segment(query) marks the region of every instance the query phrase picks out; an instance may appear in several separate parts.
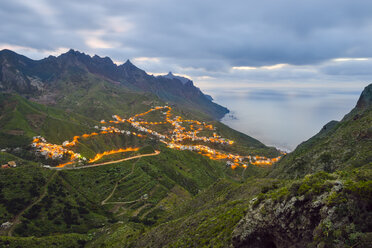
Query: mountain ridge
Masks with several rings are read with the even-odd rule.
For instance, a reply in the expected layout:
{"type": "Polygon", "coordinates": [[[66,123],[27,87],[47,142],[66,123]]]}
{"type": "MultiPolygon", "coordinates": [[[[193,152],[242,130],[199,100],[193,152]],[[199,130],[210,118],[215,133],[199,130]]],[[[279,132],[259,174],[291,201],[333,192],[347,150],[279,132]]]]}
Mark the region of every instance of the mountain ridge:
{"type": "Polygon", "coordinates": [[[56,81],[68,75],[76,75],[82,80],[82,76],[89,74],[99,78],[119,85],[132,91],[151,93],[165,101],[183,105],[190,109],[199,109],[209,116],[213,119],[221,119],[229,110],[211,101],[210,97],[205,95],[199,88],[195,87],[191,81],[185,84],[178,78],[171,78],[155,77],[146,73],[145,71],[133,65],[129,59],[124,63],[120,65],[116,65],[109,57],[101,57],[97,55],[92,56],[70,49],[69,51],[56,57],[52,56],[39,60],[33,60],[9,50],[4,50],[0,51],[0,89],[9,92],[16,92],[26,96],[44,95],[43,87],[49,91],[53,91],[56,81]]]}

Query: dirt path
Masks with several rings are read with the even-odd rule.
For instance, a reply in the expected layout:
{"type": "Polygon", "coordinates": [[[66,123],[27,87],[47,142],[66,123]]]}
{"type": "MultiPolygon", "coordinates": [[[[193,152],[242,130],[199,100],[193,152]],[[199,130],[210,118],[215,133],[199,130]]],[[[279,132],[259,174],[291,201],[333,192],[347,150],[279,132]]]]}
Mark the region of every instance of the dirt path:
{"type": "Polygon", "coordinates": [[[160,151],[155,151],[154,153],[148,154],[137,155],[132,157],[122,159],[113,161],[110,161],[102,163],[90,165],[83,166],[77,167],[60,167],[62,168],[54,167],[48,167],[46,168],[57,170],[66,170],[83,169],[90,168],[105,165],[112,164],[121,162],[138,158],[150,156],[155,156],[160,154],[160,151]]]}
{"type": "MultiPolygon", "coordinates": [[[[140,212],[145,208],[151,204],[144,204],[144,205],[137,209],[132,213],[132,217],[137,217],[140,212]]],[[[125,212],[121,213],[117,216],[120,216],[124,214],[125,212]]]]}
{"type": "MultiPolygon", "coordinates": [[[[120,182],[121,182],[133,174],[134,170],[136,164],[140,159],[133,163],[132,165],[131,172],[116,182],[116,183],[113,189],[109,195],[101,202],[101,205],[110,204],[123,204],[135,202],[139,200],[139,199],[133,201],[121,202],[107,202],[113,195],[115,193],[116,189],[118,186],[120,182]]],[[[154,153],[158,152],[157,154],[161,153],[157,151],[154,153]]],[[[139,158],[143,157],[144,156],[140,156],[139,158]]]]}
{"type": "Polygon", "coordinates": [[[8,236],[12,236],[12,234],[16,226],[21,223],[20,219],[24,213],[30,209],[35,205],[37,204],[46,196],[47,192],[47,188],[50,183],[55,176],[57,175],[58,171],[55,171],[52,175],[48,180],[47,182],[43,187],[43,191],[41,195],[40,195],[38,199],[29,205],[23,210],[18,214],[16,215],[12,221],[13,224],[12,225],[8,231],[8,236]]]}
{"type": "Polygon", "coordinates": [[[245,167],[242,172],[241,177],[242,182],[244,179],[244,175],[247,168],[248,167],[245,167]]]}

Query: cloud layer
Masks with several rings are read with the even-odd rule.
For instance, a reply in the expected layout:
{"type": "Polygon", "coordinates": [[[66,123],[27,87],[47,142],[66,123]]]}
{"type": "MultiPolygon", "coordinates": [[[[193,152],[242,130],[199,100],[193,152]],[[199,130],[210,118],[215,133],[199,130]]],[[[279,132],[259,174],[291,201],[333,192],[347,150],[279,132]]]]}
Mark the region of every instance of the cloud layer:
{"type": "Polygon", "coordinates": [[[109,1],[87,0],[76,1],[28,0],[7,1],[0,0],[0,48],[9,48],[36,59],[52,54],[57,54],[72,48],[94,55],[109,56],[115,61],[122,62],[130,58],[140,67],[150,72],[161,73],[171,70],[177,73],[188,75],[204,88],[212,85],[225,86],[250,84],[277,83],[294,84],[299,87],[305,84],[327,83],[332,84],[345,82],[349,84],[355,83],[358,88],[371,78],[372,32],[372,1],[364,0],[306,0],[302,1],[288,0],[277,1],[273,0],[251,1],[242,0],[224,1],[190,1],[159,0],[155,1],[113,0],[109,1]]]}

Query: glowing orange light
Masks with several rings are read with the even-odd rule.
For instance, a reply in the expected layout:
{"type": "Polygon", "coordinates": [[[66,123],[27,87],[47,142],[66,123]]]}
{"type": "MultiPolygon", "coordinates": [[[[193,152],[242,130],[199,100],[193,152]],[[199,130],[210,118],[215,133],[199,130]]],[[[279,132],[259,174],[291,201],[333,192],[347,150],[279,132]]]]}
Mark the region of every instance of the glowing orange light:
{"type": "Polygon", "coordinates": [[[96,154],[96,156],[92,159],[89,160],[89,163],[92,163],[100,159],[104,156],[120,153],[132,151],[137,151],[140,149],[138,148],[133,148],[129,147],[129,148],[122,149],[122,148],[116,150],[106,151],[105,152],[96,154]]]}

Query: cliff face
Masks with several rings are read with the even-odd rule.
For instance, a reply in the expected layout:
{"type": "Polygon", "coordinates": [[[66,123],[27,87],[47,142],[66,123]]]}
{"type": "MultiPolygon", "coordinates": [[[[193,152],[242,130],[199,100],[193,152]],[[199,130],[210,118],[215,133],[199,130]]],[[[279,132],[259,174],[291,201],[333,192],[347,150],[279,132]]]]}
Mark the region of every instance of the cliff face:
{"type": "MultiPolygon", "coordinates": [[[[371,192],[368,188],[372,181],[366,180],[356,181],[355,178],[346,177],[339,174],[329,174],[322,172],[314,175],[308,176],[285,187],[260,195],[252,200],[246,215],[238,224],[234,230],[232,240],[233,246],[238,248],[247,247],[257,248],[262,247],[275,247],[279,248],[298,247],[346,247],[354,245],[353,247],[368,247],[372,239],[371,192]]],[[[372,172],[371,165],[355,173],[361,176],[369,175],[369,180],[372,172]]]]}
{"type": "Polygon", "coordinates": [[[372,105],[372,84],[370,84],[364,89],[357,103],[356,108],[362,109],[363,108],[367,108],[372,105]]]}

